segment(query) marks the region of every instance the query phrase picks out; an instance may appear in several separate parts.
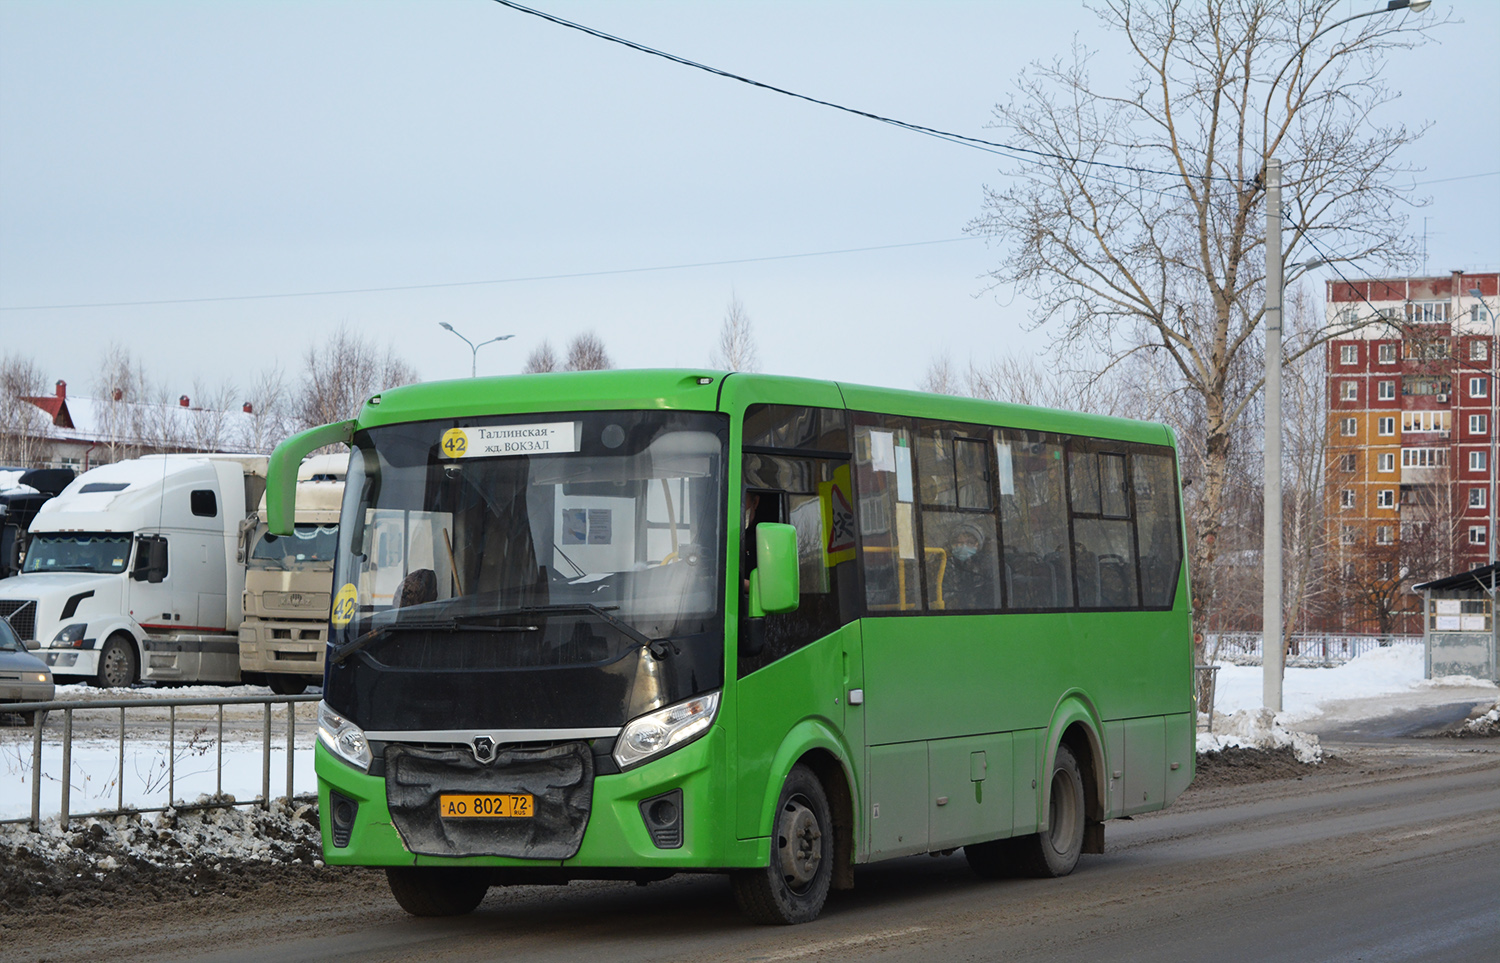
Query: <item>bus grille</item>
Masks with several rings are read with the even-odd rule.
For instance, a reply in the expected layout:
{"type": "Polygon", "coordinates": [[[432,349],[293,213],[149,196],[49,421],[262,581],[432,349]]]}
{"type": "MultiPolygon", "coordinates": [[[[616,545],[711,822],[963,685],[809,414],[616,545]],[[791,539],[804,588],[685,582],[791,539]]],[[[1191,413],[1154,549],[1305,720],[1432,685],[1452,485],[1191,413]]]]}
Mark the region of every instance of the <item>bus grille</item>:
{"type": "Polygon", "coordinates": [[[24,600],[0,599],[0,618],[5,618],[10,624],[12,628],[23,641],[35,639],[37,605],[36,600],[24,600]]]}

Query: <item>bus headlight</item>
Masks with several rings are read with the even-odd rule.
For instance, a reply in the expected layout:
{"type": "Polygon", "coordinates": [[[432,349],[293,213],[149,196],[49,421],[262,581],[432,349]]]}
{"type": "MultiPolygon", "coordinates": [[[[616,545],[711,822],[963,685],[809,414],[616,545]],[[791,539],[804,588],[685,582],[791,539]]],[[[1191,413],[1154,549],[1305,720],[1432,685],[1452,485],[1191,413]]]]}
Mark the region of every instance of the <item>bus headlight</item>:
{"type": "Polygon", "coordinates": [[[326,702],[320,701],[318,707],[318,738],[328,750],[346,762],[364,771],[368,771],[373,756],[362,730],[333,711],[326,702]]]}
{"type": "Polygon", "coordinates": [[[636,718],[628,723],[619,734],[613,754],[615,760],[622,770],[638,764],[652,757],[676,748],[696,738],[708,729],[714,721],[721,693],[713,691],[636,718]]]}

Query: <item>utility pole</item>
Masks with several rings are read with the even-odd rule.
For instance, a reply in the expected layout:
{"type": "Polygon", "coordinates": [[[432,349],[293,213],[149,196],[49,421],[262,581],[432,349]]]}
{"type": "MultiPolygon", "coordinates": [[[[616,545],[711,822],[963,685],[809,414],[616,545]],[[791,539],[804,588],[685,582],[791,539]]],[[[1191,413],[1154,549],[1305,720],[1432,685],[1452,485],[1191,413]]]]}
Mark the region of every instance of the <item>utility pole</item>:
{"type": "Polygon", "coordinates": [[[1283,656],[1282,643],[1282,481],[1281,474],[1282,434],[1281,389],[1283,298],[1284,285],[1281,240],[1281,168],[1279,160],[1272,158],[1266,160],[1266,215],[1265,374],[1263,588],[1263,706],[1274,712],[1282,711],[1283,656]]]}

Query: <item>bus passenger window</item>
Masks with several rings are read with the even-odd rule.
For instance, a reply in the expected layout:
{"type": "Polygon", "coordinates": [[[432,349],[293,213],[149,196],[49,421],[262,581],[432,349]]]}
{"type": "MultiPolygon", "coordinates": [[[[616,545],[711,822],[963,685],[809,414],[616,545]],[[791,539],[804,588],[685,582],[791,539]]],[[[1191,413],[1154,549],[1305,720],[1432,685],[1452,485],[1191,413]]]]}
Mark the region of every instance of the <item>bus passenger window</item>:
{"type": "Polygon", "coordinates": [[[1073,607],[1073,588],[1067,490],[1065,486],[1062,436],[1027,431],[1003,430],[997,433],[998,479],[1001,507],[1001,529],[1004,540],[1004,572],[1008,608],[1020,609],[1052,609],[1073,607]]]}
{"type": "Polygon", "coordinates": [[[1171,607],[1174,600],[1180,575],[1182,541],[1178,526],[1177,489],[1172,456],[1166,448],[1162,454],[1136,454],[1132,456],[1137,534],[1141,571],[1142,605],[1153,608],[1171,607]]]}
{"type": "Polygon", "coordinates": [[[857,495],[861,550],[867,608],[874,612],[918,611],[922,609],[922,568],[918,563],[918,554],[911,435],[906,419],[857,412],[855,435],[854,480],[857,495]]]}

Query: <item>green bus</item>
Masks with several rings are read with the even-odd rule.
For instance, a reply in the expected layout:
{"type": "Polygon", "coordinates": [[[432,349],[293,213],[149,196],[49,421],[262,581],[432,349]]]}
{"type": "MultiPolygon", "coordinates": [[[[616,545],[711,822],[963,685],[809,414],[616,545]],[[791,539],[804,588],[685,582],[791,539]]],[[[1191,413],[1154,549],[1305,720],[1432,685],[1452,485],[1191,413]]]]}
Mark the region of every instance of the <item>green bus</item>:
{"type": "Polygon", "coordinates": [[[959,398],[754,374],[663,370],[549,374],[410,385],[369,397],[356,418],[288,438],[271,458],[269,529],[291,531],[296,468],[308,451],[341,442],[350,448],[316,755],[325,861],[385,868],[396,901],[416,916],[468,913],[492,886],[591,879],[656,880],[681,872],[728,873],[738,905],[756,922],[795,923],[816,918],[830,889],[852,888],[856,864],[961,849],[978,875],[1067,875],[1082,853],[1102,853],[1106,819],[1162,808],[1189,785],[1195,766],[1189,600],[1174,436],[1166,426],[959,398]]]}

